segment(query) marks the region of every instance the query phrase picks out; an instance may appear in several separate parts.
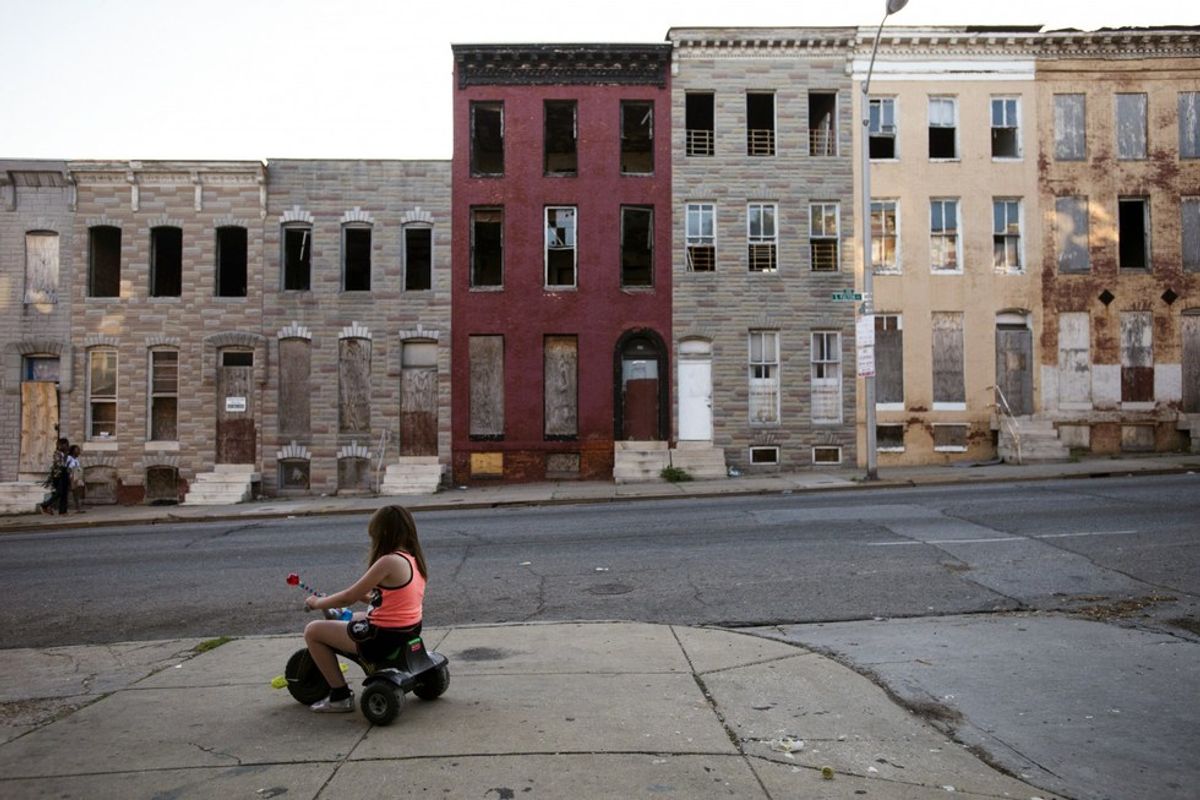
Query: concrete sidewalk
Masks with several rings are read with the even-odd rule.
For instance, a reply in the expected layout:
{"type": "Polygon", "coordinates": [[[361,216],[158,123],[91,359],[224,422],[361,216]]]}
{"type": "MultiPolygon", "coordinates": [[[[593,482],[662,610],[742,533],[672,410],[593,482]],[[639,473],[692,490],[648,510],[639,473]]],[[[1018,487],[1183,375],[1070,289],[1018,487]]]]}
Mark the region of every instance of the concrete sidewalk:
{"type": "Polygon", "coordinates": [[[489,508],[511,505],[546,505],[717,496],[758,495],[814,491],[1044,480],[1142,474],[1168,474],[1200,471],[1200,454],[1173,453],[1135,457],[1082,459],[1078,461],[1018,465],[1004,464],[961,464],[879,469],[879,481],[864,482],[862,469],[837,469],[674,483],[661,482],[627,484],[607,482],[565,481],[521,484],[499,483],[449,489],[430,495],[387,498],[380,496],[319,496],[284,498],[275,497],[241,504],[222,506],[89,506],[83,514],[72,512],[63,517],[29,514],[0,516],[0,532],[119,525],[339,514],[369,513],[385,502],[398,502],[414,510],[435,510],[489,508]]]}
{"type": "MultiPolygon", "coordinates": [[[[995,771],[890,699],[872,682],[833,661],[793,645],[730,631],[619,622],[595,622],[457,628],[427,631],[427,643],[450,658],[451,686],[437,702],[410,699],[398,720],[388,728],[371,727],[360,713],[318,716],[270,684],[302,637],[246,637],[199,653],[196,640],[0,652],[0,796],[13,800],[28,798],[430,798],[881,798],[913,799],[950,796],[1047,799],[1053,796],[995,771]]],[[[361,677],[351,665],[351,685],[361,677]]]]}

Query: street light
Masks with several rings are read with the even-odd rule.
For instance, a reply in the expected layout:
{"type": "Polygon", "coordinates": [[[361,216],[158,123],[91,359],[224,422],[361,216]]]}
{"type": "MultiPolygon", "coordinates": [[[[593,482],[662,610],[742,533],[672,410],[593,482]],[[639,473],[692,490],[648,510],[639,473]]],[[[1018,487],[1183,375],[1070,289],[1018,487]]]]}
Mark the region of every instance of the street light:
{"type": "MultiPolygon", "coordinates": [[[[863,251],[863,302],[860,313],[873,320],[874,309],[873,296],[873,266],[871,220],[872,208],[870,184],[869,133],[870,118],[869,103],[869,87],[883,26],[889,16],[905,7],[907,0],[887,0],[884,16],[876,32],[867,73],[862,85],[861,118],[862,125],[861,152],[861,176],[863,251]]],[[[876,390],[874,368],[870,375],[864,377],[866,417],[867,480],[877,480],[877,442],[875,398],[876,390]]]]}

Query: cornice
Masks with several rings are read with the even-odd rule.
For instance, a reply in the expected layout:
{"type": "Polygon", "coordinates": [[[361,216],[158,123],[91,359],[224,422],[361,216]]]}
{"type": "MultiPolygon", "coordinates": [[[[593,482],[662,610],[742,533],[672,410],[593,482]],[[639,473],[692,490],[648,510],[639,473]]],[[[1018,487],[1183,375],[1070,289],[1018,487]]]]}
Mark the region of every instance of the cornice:
{"type": "Polygon", "coordinates": [[[459,89],[477,85],[649,85],[665,87],[671,51],[670,44],[514,44],[510,45],[452,45],[459,89]]]}

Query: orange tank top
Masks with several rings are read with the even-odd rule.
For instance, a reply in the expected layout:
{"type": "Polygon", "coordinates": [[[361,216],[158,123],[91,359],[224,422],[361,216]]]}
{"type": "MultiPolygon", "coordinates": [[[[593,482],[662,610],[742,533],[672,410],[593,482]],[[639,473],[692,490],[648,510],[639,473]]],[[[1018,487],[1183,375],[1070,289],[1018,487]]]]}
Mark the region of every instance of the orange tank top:
{"type": "Polygon", "coordinates": [[[413,557],[405,552],[397,550],[395,554],[407,560],[411,568],[412,578],[402,586],[389,587],[375,586],[368,613],[368,619],[375,625],[382,628],[407,628],[421,622],[423,617],[423,599],[427,581],[421,574],[413,557]]]}

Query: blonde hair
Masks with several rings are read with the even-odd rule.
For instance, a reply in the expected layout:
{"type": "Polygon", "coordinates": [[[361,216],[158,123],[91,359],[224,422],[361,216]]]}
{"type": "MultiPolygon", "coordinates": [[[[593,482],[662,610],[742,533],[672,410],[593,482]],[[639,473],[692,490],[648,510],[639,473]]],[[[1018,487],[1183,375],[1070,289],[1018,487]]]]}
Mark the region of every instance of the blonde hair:
{"type": "Polygon", "coordinates": [[[373,564],[382,556],[401,550],[412,556],[422,577],[427,579],[427,570],[415,523],[410,512],[404,507],[397,505],[390,505],[381,508],[373,514],[368,524],[368,531],[371,542],[369,563],[373,564]]]}

